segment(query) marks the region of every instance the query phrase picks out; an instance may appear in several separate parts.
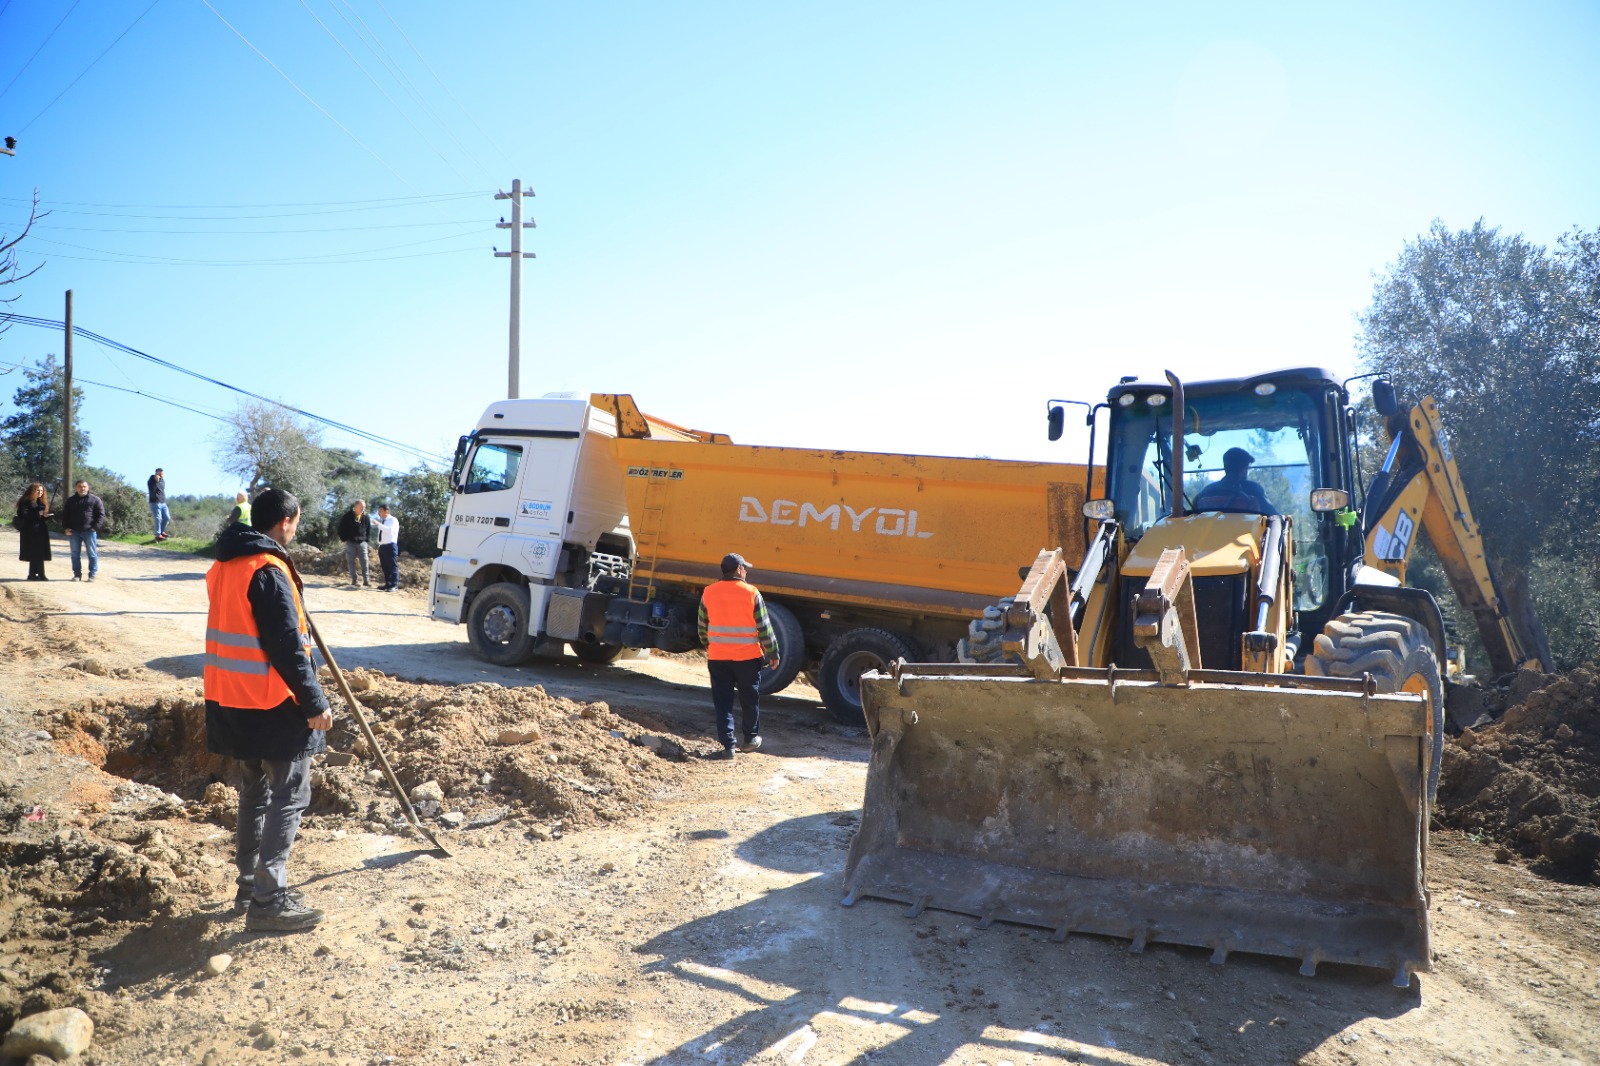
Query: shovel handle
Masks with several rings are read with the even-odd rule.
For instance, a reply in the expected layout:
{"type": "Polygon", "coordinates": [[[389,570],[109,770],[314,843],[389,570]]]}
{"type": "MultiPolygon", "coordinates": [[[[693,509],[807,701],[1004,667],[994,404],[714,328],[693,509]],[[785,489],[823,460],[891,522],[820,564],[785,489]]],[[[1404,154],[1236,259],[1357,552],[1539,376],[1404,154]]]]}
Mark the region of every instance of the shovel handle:
{"type": "Polygon", "coordinates": [[[408,822],[440,852],[447,858],[451,855],[430,829],[422,825],[409,799],[397,778],[345,676],[338,666],[315,624],[308,615],[306,619],[309,632],[328,666],[339,690],[376,759],[389,787],[397,799],[408,822]]]}

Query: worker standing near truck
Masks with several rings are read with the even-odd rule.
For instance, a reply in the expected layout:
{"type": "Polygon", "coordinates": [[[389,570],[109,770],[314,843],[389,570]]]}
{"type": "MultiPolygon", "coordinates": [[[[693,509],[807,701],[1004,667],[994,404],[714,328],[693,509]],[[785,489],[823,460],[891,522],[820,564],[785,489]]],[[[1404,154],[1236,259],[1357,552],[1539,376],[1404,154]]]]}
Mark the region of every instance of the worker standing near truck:
{"type": "Polygon", "coordinates": [[[736,758],[734,702],[736,693],[743,713],[743,751],[757,751],[762,743],[759,731],[759,676],[764,663],[776,668],[779,662],[779,646],[760,591],[746,580],[751,566],[740,554],[730,553],[721,560],[722,579],[704,590],[698,612],[699,640],[708,648],[708,664],[718,736],[723,749],[718,757],[728,760],[736,758]]]}

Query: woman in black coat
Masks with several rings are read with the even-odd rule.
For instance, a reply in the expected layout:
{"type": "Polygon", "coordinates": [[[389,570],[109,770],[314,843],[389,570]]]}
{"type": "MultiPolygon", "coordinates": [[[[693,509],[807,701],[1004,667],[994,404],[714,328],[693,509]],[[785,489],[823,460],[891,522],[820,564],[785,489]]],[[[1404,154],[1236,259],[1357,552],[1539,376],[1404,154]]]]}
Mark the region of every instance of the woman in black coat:
{"type": "Polygon", "coordinates": [[[53,517],[49,509],[48,498],[42,483],[35,481],[30,484],[16,505],[16,515],[13,522],[20,534],[19,559],[30,563],[28,580],[46,580],[43,563],[52,558],[48,524],[48,520],[53,517]]]}

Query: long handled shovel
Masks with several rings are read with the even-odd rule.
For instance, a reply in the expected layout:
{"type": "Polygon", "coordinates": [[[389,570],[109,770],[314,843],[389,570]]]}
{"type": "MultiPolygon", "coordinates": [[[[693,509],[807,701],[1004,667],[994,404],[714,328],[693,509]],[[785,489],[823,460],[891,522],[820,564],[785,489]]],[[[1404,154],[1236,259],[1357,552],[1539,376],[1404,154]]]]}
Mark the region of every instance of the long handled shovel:
{"type": "Polygon", "coordinates": [[[328,666],[342,695],[380,767],[388,785],[397,799],[409,824],[431,843],[437,852],[448,858],[452,855],[439,841],[436,835],[421,823],[403,788],[400,784],[345,676],[340,669],[314,623],[308,616],[306,620],[310,634],[328,666]]]}

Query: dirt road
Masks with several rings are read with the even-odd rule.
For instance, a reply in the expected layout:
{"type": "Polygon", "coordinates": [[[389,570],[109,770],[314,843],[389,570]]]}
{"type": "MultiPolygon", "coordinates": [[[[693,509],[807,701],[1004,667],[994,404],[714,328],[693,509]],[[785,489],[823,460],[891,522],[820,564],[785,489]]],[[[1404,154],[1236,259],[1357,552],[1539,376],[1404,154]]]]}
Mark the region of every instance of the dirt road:
{"type": "MultiPolygon", "coordinates": [[[[172,761],[197,757],[170,728],[197,697],[206,561],[152,549],[107,545],[96,584],[0,582],[0,888],[0,991],[14,1005],[82,1005],[98,1023],[90,1061],[106,1063],[747,1063],[1370,1063],[1600,1062],[1600,890],[1546,881],[1459,834],[1435,834],[1430,869],[1437,964],[1402,993],[1382,974],[1334,966],[1302,979],[1294,961],[1240,956],[1212,968],[1205,952],[1079,937],[1058,945],[1045,933],[929,912],[912,921],[881,901],[839,907],[841,870],[863,791],[865,738],[833,726],[811,701],[778,697],[768,705],[765,751],[731,763],[663,760],[627,740],[674,736],[690,752],[710,750],[702,666],[669,657],[598,669],[571,661],[499,672],[470,657],[461,630],[427,620],[421,594],[356,591],[313,577],[307,602],[343,667],[366,671],[371,694],[410,768],[481,757],[489,783],[459,790],[470,828],[442,830],[455,857],[442,859],[389,832],[376,788],[306,820],[290,873],[329,920],[309,935],[248,936],[231,910],[231,836],[224,811],[198,803],[204,783],[171,785],[172,761]],[[512,765],[462,710],[476,705],[539,719],[541,738],[518,766],[560,770],[571,814],[553,818],[499,785],[512,765]],[[75,862],[98,847],[94,877],[68,886],[75,862]],[[226,952],[233,962],[219,977],[205,976],[206,959],[226,952]]],[[[358,762],[324,778],[364,786],[358,762]]],[[[14,561],[15,537],[4,536],[0,556],[14,561]]]]}

